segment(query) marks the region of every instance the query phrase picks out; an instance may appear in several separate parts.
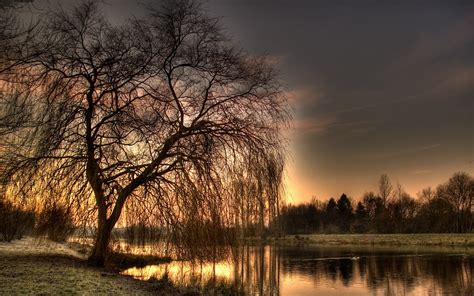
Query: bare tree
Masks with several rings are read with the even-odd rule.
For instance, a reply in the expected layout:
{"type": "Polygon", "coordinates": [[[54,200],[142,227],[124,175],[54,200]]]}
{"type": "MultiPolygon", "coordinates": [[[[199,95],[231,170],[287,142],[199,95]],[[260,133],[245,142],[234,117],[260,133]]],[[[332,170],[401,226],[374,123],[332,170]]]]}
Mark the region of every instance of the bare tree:
{"type": "MultiPolygon", "coordinates": [[[[9,58],[14,56],[27,38],[33,27],[32,23],[26,28],[22,28],[17,16],[17,12],[20,7],[18,2],[4,0],[0,0],[0,73],[7,71],[10,67],[14,60],[9,58]]],[[[15,86],[4,81],[3,75],[0,78],[1,89],[0,87],[0,137],[2,137],[2,141],[0,141],[0,153],[4,153],[7,147],[6,143],[8,140],[4,137],[18,130],[25,122],[27,116],[27,112],[24,103],[24,98],[15,86]]],[[[5,199],[6,186],[9,180],[4,174],[5,166],[0,163],[0,172],[2,177],[0,180],[0,198],[5,199]]]]}
{"type": "Polygon", "coordinates": [[[382,174],[379,180],[379,194],[383,201],[384,206],[385,206],[390,198],[391,198],[393,190],[393,187],[387,174],[382,174]]]}
{"type": "MultiPolygon", "coordinates": [[[[2,79],[29,91],[24,93],[34,111],[27,126],[11,141],[15,157],[20,160],[9,172],[14,177],[27,176],[32,188],[40,184],[66,185],[67,195],[81,205],[93,197],[97,214],[97,233],[90,261],[99,265],[104,263],[111,231],[119,219],[127,201],[141,202],[160,214],[169,227],[177,231],[190,215],[221,225],[228,223],[232,205],[230,189],[238,176],[234,171],[246,168],[245,175],[251,174],[252,166],[246,165],[258,156],[279,164],[274,167],[281,171],[283,161],[281,129],[289,120],[285,98],[275,72],[265,58],[252,56],[232,46],[220,27],[218,20],[207,16],[197,1],[167,1],[158,9],[152,10],[147,20],[133,20],[118,26],[108,23],[94,2],[81,3],[71,11],[50,11],[35,31],[35,36],[13,61],[11,71],[2,73],[2,79]]],[[[281,181],[281,172],[268,177],[268,192],[279,194],[275,189],[281,181]]],[[[277,198],[273,197],[269,202],[273,204],[277,198]]]]}
{"type": "MultiPolygon", "coordinates": [[[[283,164],[281,161],[284,155],[262,153],[255,155],[236,172],[239,176],[233,186],[234,214],[233,221],[238,221],[238,225],[243,226],[243,235],[258,235],[263,236],[265,233],[265,227],[278,216],[279,212],[281,191],[281,182],[283,171],[283,164]]],[[[277,225],[272,225],[275,227],[272,231],[276,231],[277,225]]]]}
{"type": "Polygon", "coordinates": [[[471,232],[473,225],[473,218],[472,211],[473,213],[474,187],[474,179],[466,173],[462,172],[457,172],[444,184],[438,186],[437,191],[438,197],[448,202],[456,215],[456,219],[454,227],[454,232],[471,232]]]}
{"type": "Polygon", "coordinates": [[[0,62],[5,63],[4,57],[8,52],[13,39],[16,39],[21,33],[18,27],[17,17],[14,10],[15,6],[13,2],[5,0],[0,0],[0,50],[1,54],[0,58],[0,62]]]}
{"type": "Polygon", "coordinates": [[[436,191],[431,187],[427,187],[423,189],[422,190],[422,191],[417,193],[417,196],[420,202],[424,203],[428,203],[434,199],[435,197],[436,199],[436,191]]]}

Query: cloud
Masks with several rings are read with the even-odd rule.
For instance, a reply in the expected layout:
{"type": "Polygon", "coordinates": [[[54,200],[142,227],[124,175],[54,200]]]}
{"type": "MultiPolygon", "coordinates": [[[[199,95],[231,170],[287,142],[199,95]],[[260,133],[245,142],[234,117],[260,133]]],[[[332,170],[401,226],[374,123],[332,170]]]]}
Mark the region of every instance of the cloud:
{"type": "Polygon", "coordinates": [[[397,61],[397,64],[401,66],[410,66],[421,63],[428,62],[441,56],[449,54],[456,49],[465,47],[474,37],[474,12],[465,17],[445,27],[441,31],[423,32],[420,33],[417,41],[408,55],[397,61]]]}
{"type": "Polygon", "coordinates": [[[432,95],[450,97],[456,95],[462,94],[469,90],[474,89],[474,66],[469,66],[460,65],[449,68],[438,78],[439,81],[433,89],[431,93],[432,95]]]}
{"type": "Polygon", "coordinates": [[[286,95],[290,103],[291,104],[297,107],[302,107],[310,105],[315,106],[324,97],[324,93],[322,89],[318,87],[305,87],[307,86],[299,88],[293,89],[286,92],[286,95]]]}
{"type": "Polygon", "coordinates": [[[427,146],[422,146],[415,150],[416,151],[422,151],[431,150],[437,148],[441,146],[441,144],[437,143],[436,144],[426,145],[427,146]]]}
{"type": "Polygon", "coordinates": [[[405,97],[410,97],[410,99],[424,99],[446,97],[451,97],[463,94],[474,89],[474,66],[466,61],[466,55],[470,55],[467,49],[472,47],[472,43],[474,40],[474,11],[457,20],[435,30],[426,31],[420,31],[417,39],[409,49],[406,54],[395,60],[387,67],[385,74],[392,75],[394,80],[398,77],[414,80],[417,83],[415,85],[406,80],[407,86],[412,85],[413,87],[404,87],[408,92],[405,97]]]}
{"type": "Polygon", "coordinates": [[[325,134],[331,131],[338,134],[343,134],[351,136],[365,134],[369,132],[375,128],[368,126],[369,121],[356,121],[340,122],[337,116],[331,115],[327,115],[313,118],[308,118],[296,119],[293,123],[294,131],[299,134],[307,134],[320,135],[325,134]]]}
{"type": "Polygon", "coordinates": [[[355,106],[350,107],[336,110],[334,113],[347,113],[361,111],[363,110],[372,108],[377,107],[377,106],[383,104],[381,103],[370,103],[372,104],[367,104],[363,105],[355,106]]]}
{"type": "Polygon", "coordinates": [[[422,152],[427,152],[425,151],[436,149],[442,145],[438,143],[433,144],[410,148],[398,151],[394,151],[386,153],[376,154],[374,156],[375,159],[381,159],[398,157],[412,154],[416,154],[422,152]]]}
{"type": "Polygon", "coordinates": [[[304,134],[308,133],[315,134],[322,134],[328,131],[337,121],[336,117],[331,117],[328,116],[324,117],[312,118],[298,119],[294,120],[294,129],[297,133],[304,134]]]}

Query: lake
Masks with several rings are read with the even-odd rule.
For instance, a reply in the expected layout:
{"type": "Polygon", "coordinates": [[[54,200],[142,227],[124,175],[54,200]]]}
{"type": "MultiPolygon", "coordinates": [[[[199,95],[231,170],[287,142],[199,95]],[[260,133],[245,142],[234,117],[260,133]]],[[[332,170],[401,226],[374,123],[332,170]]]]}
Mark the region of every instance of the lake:
{"type": "Polygon", "coordinates": [[[473,279],[474,269],[474,250],[470,248],[445,248],[352,246],[313,246],[309,245],[291,246],[268,246],[246,246],[234,249],[228,259],[211,263],[204,263],[184,261],[176,261],[166,264],[127,269],[123,273],[144,280],[152,278],[161,279],[165,274],[174,283],[180,285],[197,285],[222,284],[234,286],[249,295],[397,295],[474,295],[473,279]]]}

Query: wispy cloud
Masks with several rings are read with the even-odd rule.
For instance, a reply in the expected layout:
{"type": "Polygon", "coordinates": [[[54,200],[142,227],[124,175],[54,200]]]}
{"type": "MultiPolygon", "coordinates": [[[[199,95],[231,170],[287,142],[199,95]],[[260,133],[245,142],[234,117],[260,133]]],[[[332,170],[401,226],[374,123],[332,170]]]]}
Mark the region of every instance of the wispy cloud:
{"type": "Polygon", "coordinates": [[[321,117],[313,118],[296,119],[294,122],[294,129],[296,133],[303,134],[314,134],[318,135],[325,134],[331,132],[337,132],[338,134],[349,135],[351,136],[364,134],[373,130],[373,127],[367,126],[371,123],[368,121],[355,121],[341,122],[337,116],[329,115],[321,117]]]}
{"type": "Polygon", "coordinates": [[[300,87],[302,88],[293,89],[285,93],[290,103],[296,107],[301,108],[310,105],[314,106],[319,103],[324,96],[324,92],[321,88],[313,87],[300,87]]]}
{"type": "Polygon", "coordinates": [[[452,24],[447,26],[441,31],[425,32],[420,33],[417,41],[408,55],[403,57],[395,64],[397,68],[400,66],[411,66],[415,64],[424,63],[437,58],[442,55],[448,54],[458,48],[464,47],[467,43],[471,42],[474,37],[474,12],[469,15],[452,24]]]}
{"type": "MultiPolygon", "coordinates": [[[[363,104],[349,106],[335,110],[330,114],[338,114],[351,113],[365,110],[370,109],[378,109],[381,107],[387,108],[387,106],[406,103],[414,100],[421,96],[417,94],[415,95],[411,95],[401,96],[400,98],[392,99],[388,99],[378,100],[374,102],[363,104]]],[[[363,96],[367,96],[375,98],[384,97],[384,91],[379,91],[377,92],[357,93],[353,95],[354,97],[363,96]]]]}
{"type": "Polygon", "coordinates": [[[381,159],[398,157],[407,155],[416,154],[421,152],[425,152],[429,150],[437,149],[442,145],[438,143],[416,147],[401,150],[378,154],[374,155],[373,157],[377,159],[381,159]]]}
{"type": "Polygon", "coordinates": [[[373,108],[379,105],[380,104],[374,103],[370,103],[372,104],[367,104],[363,105],[353,106],[336,110],[334,113],[347,113],[359,111],[367,109],[373,108]]]}
{"type": "Polygon", "coordinates": [[[298,133],[304,133],[321,134],[327,132],[331,126],[335,124],[337,120],[336,117],[319,117],[317,118],[312,118],[298,119],[294,120],[294,130],[298,133]]]}
{"type": "Polygon", "coordinates": [[[438,143],[434,143],[436,144],[433,144],[422,146],[415,150],[416,151],[420,151],[431,150],[437,148],[441,146],[442,145],[438,143]]]}
{"type": "Polygon", "coordinates": [[[448,97],[455,95],[461,94],[469,90],[474,89],[474,66],[457,65],[449,68],[445,71],[436,77],[439,82],[433,89],[431,93],[432,95],[448,97]]]}

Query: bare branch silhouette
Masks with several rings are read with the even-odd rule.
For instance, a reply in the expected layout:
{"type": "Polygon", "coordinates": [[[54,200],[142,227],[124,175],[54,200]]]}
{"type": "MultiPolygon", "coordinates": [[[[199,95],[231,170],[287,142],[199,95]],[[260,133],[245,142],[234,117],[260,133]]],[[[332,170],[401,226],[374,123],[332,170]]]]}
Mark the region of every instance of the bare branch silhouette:
{"type": "Polygon", "coordinates": [[[280,184],[283,161],[281,129],[288,121],[287,105],[277,75],[265,58],[252,56],[234,47],[223,33],[217,19],[206,17],[198,1],[166,1],[159,9],[151,10],[148,20],[132,20],[119,27],[108,23],[94,2],[81,3],[71,11],[50,11],[22,51],[9,59],[10,70],[2,72],[2,80],[24,90],[25,102],[31,105],[28,123],[10,137],[9,148],[16,161],[14,166],[3,158],[9,176],[18,180],[29,174],[28,181],[38,187],[38,175],[44,183],[71,184],[66,187],[71,198],[83,203],[92,196],[96,205],[98,229],[94,248],[90,258],[91,262],[103,264],[111,232],[128,201],[154,204],[173,230],[192,215],[225,226],[232,209],[231,185],[238,179],[237,169],[243,169],[242,176],[248,176],[254,168],[249,164],[258,158],[273,162],[275,170],[264,184],[273,205],[279,193],[274,188],[280,184]]]}

